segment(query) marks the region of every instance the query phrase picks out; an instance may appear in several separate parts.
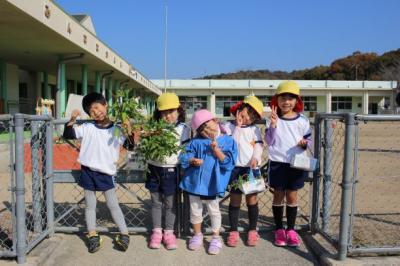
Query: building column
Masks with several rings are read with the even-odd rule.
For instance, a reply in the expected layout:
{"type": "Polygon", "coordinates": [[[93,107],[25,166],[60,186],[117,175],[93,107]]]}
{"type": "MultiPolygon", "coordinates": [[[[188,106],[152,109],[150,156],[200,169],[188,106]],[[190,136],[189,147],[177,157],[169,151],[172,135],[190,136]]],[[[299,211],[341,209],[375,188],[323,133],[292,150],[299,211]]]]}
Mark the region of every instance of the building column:
{"type": "Polygon", "coordinates": [[[88,92],[88,69],[87,65],[82,65],[82,95],[86,95],[88,92]]]}
{"type": "Polygon", "coordinates": [[[332,111],[332,95],[331,91],[327,91],[329,92],[326,92],[326,113],[331,113],[332,111]]]}
{"type": "Polygon", "coordinates": [[[95,74],[95,92],[100,93],[101,93],[101,76],[99,71],[96,71],[95,74]]]}
{"type": "Polygon", "coordinates": [[[7,65],[5,61],[0,61],[0,79],[1,83],[0,84],[1,100],[0,105],[1,103],[0,109],[0,113],[4,113],[4,114],[8,113],[8,102],[7,83],[7,65]]]}
{"type": "Polygon", "coordinates": [[[369,99],[369,95],[368,91],[364,91],[363,94],[362,100],[362,104],[363,114],[368,114],[369,99]]]}
{"type": "Polygon", "coordinates": [[[79,81],[75,80],[73,82],[73,93],[76,94],[77,94],[78,88],[78,82],[79,81]]]}
{"type": "Polygon", "coordinates": [[[56,101],[56,117],[57,119],[61,119],[64,112],[65,112],[66,102],[66,73],[65,75],[66,69],[66,64],[64,63],[59,63],[58,66],[57,86],[56,101]]]}
{"type": "Polygon", "coordinates": [[[212,91],[210,96],[209,97],[209,105],[210,103],[209,109],[211,113],[215,116],[216,114],[216,98],[215,93],[216,92],[212,91]]]}
{"type": "Polygon", "coordinates": [[[44,87],[43,94],[44,92],[43,98],[47,99],[51,99],[51,88],[49,87],[48,80],[48,74],[47,72],[43,72],[43,89],[44,87]]]}
{"type": "Polygon", "coordinates": [[[42,91],[42,72],[36,72],[36,75],[34,75],[36,91],[36,99],[41,98],[43,98],[42,91]]]}
{"type": "Polygon", "coordinates": [[[109,107],[111,107],[113,103],[113,84],[114,82],[112,78],[110,78],[108,79],[107,90],[107,98],[109,107]]]}

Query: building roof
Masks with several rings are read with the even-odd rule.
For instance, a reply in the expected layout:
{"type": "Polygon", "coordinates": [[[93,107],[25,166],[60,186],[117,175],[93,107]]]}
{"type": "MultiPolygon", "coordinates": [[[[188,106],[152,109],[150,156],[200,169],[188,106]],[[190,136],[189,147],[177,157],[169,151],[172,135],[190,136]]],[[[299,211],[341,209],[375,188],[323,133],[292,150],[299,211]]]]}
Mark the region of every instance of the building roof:
{"type": "Polygon", "coordinates": [[[89,72],[89,83],[94,83],[94,72],[106,73],[113,70],[112,79],[122,81],[130,87],[139,89],[152,94],[161,94],[161,90],[110,47],[98,38],[90,29],[91,20],[89,16],[77,18],[83,19],[84,25],[78,20],[67,13],[54,2],[45,0],[28,1],[10,0],[0,1],[0,58],[8,63],[18,65],[22,70],[44,72],[57,77],[58,62],[63,59],[82,54],[82,58],[67,63],[67,79],[80,80],[82,71],[81,66],[87,65],[89,72]]]}
{"type": "MultiPolygon", "coordinates": [[[[166,87],[172,89],[249,89],[276,89],[279,84],[282,80],[204,80],[186,80],[173,79],[169,80],[166,80],[166,87]]],[[[296,81],[302,89],[310,90],[321,89],[343,89],[347,90],[360,89],[389,90],[395,89],[397,86],[397,81],[348,81],[344,80],[340,81],[336,80],[296,80],[296,81]]],[[[164,87],[164,80],[152,80],[152,82],[161,88],[164,87]]]]}

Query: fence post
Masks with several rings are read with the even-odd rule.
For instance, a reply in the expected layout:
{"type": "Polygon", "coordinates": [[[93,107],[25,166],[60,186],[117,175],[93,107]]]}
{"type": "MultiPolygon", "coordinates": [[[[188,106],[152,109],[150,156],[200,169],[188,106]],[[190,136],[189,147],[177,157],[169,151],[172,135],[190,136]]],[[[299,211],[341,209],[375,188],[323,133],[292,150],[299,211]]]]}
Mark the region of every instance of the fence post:
{"type": "Polygon", "coordinates": [[[31,121],[31,140],[30,147],[31,145],[32,179],[32,202],[33,206],[32,212],[33,216],[34,230],[35,233],[40,233],[42,230],[42,219],[41,196],[41,192],[39,167],[40,163],[39,161],[40,157],[39,154],[40,144],[39,121],[31,121]]]}
{"type": "Polygon", "coordinates": [[[338,260],[343,260],[347,257],[348,239],[349,234],[350,214],[349,212],[350,208],[350,204],[352,187],[353,147],[353,142],[355,122],[355,113],[345,113],[345,136],[344,159],[342,185],[341,209],[340,216],[339,246],[338,253],[338,260]]]}
{"type": "Polygon", "coordinates": [[[53,193],[54,195],[53,188],[53,173],[54,175],[53,168],[53,120],[46,121],[46,167],[46,176],[45,187],[46,203],[47,227],[50,238],[54,233],[54,200],[53,193]]]}
{"type": "Polygon", "coordinates": [[[17,262],[21,264],[26,262],[26,250],[27,246],[26,239],[26,227],[25,220],[26,222],[25,203],[24,164],[24,118],[23,114],[14,114],[15,136],[15,157],[16,186],[15,190],[16,198],[16,219],[17,241],[17,262]]]}
{"type": "Polygon", "coordinates": [[[319,204],[319,197],[320,175],[320,162],[321,158],[320,154],[321,138],[321,132],[320,128],[321,118],[319,114],[317,113],[315,117],[314,124],[315,124],[314,128],[315,130],[314,145],[314,155],[317,159],[318,161],[316,169],[313,173],[313,188],[312,195],[311,218],[311,231],[313,234],[316,233],[318,226],[319,204]]]}
{"type": "Polygon", "coordinates": [[[332,119],[324,119],[324,155],[323,178],[323,183],[322,216],[322,228],[323,232],[327,233],[329,226],[330,215],[331,199],[331,194],[332,186],[331,188],[332,180],[332,175],[331,177],[332,169],[332,138],[333,134],[332,125],[332,119]]]}

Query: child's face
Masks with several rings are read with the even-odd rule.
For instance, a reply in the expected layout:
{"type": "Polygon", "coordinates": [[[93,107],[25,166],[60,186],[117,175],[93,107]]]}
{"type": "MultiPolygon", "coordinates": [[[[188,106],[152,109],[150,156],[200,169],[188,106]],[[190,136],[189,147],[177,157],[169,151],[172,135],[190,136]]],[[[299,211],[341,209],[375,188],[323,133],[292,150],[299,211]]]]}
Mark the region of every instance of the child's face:
{"type": "Polygon", "coordinates": [[[167,123],[174,124],[177,122],[179,114],[177,110],[178,109],[171,109],[167,110],[161,111],[161,118],[165,120],[167,123]]]}
{"type": "Polygon", "coordinates": [[[104,104],[100,103],[94,102],[96,103],[92,103],[90,107],[89,112],[90,117],[96,121],[102,121],[107,118],[107,109],[108,105],[107,104],[103,105],[104,104]]]}
{"type": "Polygon", "coordinates": [[[246,107],[237,115],[241,116],[242,120],[242,125],[251,125],[253,123],[255,119],[249,115],[249,112],[247,107],[246,107]]]}
{"type": "Polygon", "coordinates": [[[216,137],[218,133],[219,126],[218,122],[214,119],[210,120],[211,121],[206,122],[206,124],[204,128],[200,133],[202,137],[212,139],[216,138],[216,137]]]}
{"type": "Polygon", "coordinates": [[[297,102],[297,98],[295,95],[287,93],[286,93],[278,96],[278,107],[280,108],[281,112],[281,114],[285,114],[290,113],[292,112],[297,102]]]}

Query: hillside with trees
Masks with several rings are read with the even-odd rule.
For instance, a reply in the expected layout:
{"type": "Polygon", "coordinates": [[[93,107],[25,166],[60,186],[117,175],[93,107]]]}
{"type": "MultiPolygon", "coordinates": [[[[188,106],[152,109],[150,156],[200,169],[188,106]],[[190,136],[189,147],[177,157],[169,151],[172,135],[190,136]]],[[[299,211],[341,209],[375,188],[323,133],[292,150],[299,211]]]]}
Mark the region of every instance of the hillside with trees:
{"type": "Polygon", "coordinates": [[[280,71],[258,70],[251,71],[249,70],[244,70],[232,73],[224,73],[213,75],[208,75],[197,79],[282,79],[311,80],[400,80],[400,49],[391,51],[387,52],[381,55],[374,53],[364,53],[357,51],[351,55],[343,58],[338,59],[332,62],[330,66],[325,66],[321,65],[309,69],[297,70],[290,72],[280,71]]]}

